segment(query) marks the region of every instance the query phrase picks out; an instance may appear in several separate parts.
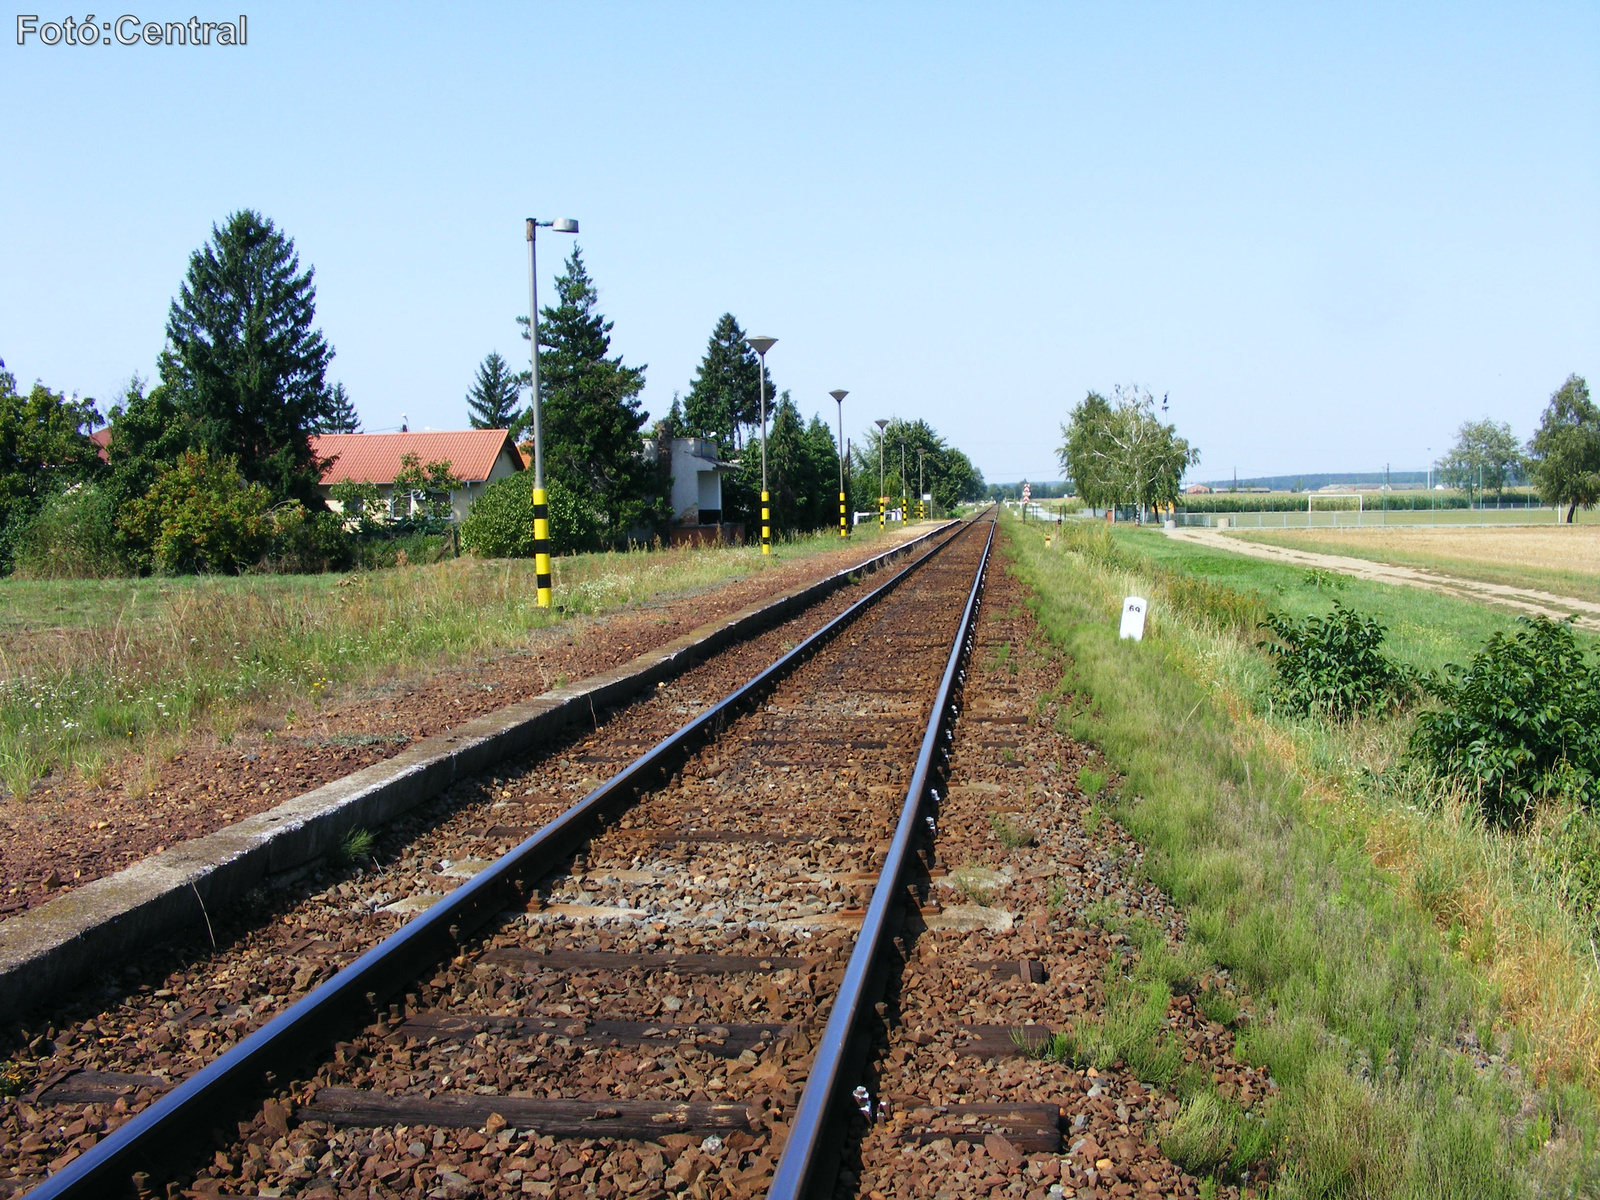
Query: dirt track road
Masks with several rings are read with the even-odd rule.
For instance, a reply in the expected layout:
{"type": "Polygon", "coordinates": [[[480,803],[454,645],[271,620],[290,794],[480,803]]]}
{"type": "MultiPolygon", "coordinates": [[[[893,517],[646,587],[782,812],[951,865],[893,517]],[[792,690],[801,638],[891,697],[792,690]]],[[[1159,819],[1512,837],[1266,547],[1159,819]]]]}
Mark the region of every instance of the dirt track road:
{"type": "Polygon", "coordinates": [[[1459,598],[1507,606],[1529,614],[1543,615],[1559,621],[1576,614],[1578,626],[1600,632],[1600,603],[1534,589],[1471,580],[1422,569],[1247,541],[1222,531],[1197,528],[1182,528],[1170,531],[1166,535],[1210,548],[1299,566],[1336,571],[1369,581],[1423,588],[1459,598]]]}

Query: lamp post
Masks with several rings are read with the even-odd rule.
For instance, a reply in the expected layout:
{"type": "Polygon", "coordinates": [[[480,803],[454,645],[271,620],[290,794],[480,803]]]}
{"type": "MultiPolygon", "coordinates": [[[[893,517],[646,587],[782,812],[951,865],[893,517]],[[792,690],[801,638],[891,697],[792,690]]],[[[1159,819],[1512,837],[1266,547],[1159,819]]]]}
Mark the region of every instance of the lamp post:
{"type": "Polygon", "coordinates": [[[747,344],[757,352],[760,361],[759,380],[761,435],[761,471],[762,479],[761,502],[761,551],[764,556],[770,554],[770,515],[767,473],[767,432],[765,406],[765,376],[764,355],[776,343],[777,339],[765,336],[753,336],[745,339],[747,344]]]}
{"type": "Polygon", "coordinates": [[[927,514],[925,508],[925,481],[924,460],[925,448],[919,447],[918,451],[919,463],[919,519],[926,519],[927,514]]]}
{"type": "Polygon", "coordinates": [[[906,467],[906,442],[904,436],[904,427],[902,424],[902,433],[900,439],[901,456],[902,460],[901,466],[902,498],[902,526],[906,523],[909,514],[907,490],[906,467]]]}
{"type": "Polygon", "coordinates": [[[839,473],[840,527],[840,537],[845,539],[848,535],[845,482],[844,477],[845,447],[842,420],[842,402],[849,392],[844,389],[834,389],[829,394],[835,399],[838,406],[839,446],[839,457],[840,469],[839,473]]]}
{"type": "Polygon", "coordinates": [[[538,319],[536,275],[536,229],[541,226],[560,232],[576,234],[580,228],[575,219],[539,220],[529,217],[525,224],[530,266],[530,300],[529,329],[531,374],[531,410],[534,447],[533,514],[537,606],[548,609],[552,602],[552,578],[549,540],[548,501],[545,485],[542,436],[540,393],[538,319]]]}
{"type": "Polygon", "coordinates": [[[885,494],[883,448],[884,436],[883,432],[889,422],[885,419],[876,419],[875,423],[880,431],[879,447],[880,451],[880,485],[879,504],[880,532],[884,531],[886,524],[886,515],[885,511],[887,498],[885,494]]]}

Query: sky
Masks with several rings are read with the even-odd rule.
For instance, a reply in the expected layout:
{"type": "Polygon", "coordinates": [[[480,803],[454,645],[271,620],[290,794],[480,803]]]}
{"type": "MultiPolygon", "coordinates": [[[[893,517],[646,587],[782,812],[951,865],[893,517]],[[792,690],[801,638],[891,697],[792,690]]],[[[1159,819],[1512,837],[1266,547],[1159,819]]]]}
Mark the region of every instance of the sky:
{"type": "MultiPolygon", "coordinates": [[[[368,429],[465,427],[465,391],[487,351],[522,363],[529,269],[522,219],[570,217],[624,361],[648,366],[644,405],[658,416],[689,386],[719,314],[778,339],[767,364],[805,413],[835,418],[829,390],[844,387],[847,437],[881,417],[926,418],[994,481],[1059,478],[1060,425],[1088,389],[1147,386],[1203,457],[1191,477],[1420,468],[1444,453],[1462,421],[1491,416],[1529,437],[1550,394],[1573,371],[1600,380],[1600,4],[1138,4],[304,4],[237,0],[232,9],[140,6],[143,21],[248,20],[245,46],[16,45],[16,15],[83,19],[90,10],[14,9],[0,46],[0,356],[20,380],[111,401],[132,373],[151,376],[188,257],[233,210],[255,208],[290,235],[316,279],[319,324],[337,352],[329,377],[344,382],[368,429]]],[[[541,304],[573,239],[545,231],[538,242],[541,304]]]]}

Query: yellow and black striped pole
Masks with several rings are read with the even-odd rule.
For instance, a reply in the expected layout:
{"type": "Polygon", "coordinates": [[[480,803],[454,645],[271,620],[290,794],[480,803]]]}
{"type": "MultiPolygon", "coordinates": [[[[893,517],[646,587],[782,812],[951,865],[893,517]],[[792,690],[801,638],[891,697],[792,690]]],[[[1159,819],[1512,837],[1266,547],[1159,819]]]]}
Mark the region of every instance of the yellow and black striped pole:
{"type": "Polygon", "coordinates": [[[749,336],[744,341],[757,353],[759,359],[758,384],[760,403],[761,441],[761,554],[770,555],[770,515],[767,470],[767,423],[765,405],[765,355],[778,340],[769,336],[749,336]]]}
{"type": "Polygon", "coordinates": [[[537,603],[539,607],[548,608],[552,606],[552,574],[549,535],[549,513],[546,488],[535,486],[532,493],[533,497],[534,551],[536,577],[537,603]]]}
{"type": "Polygon", "coordinates": [[[534,445],[533,480],[532,494],[537,606],[550,609],[553,601],[552,574],[550,553],[548,500],[545,485],[540,386],[539,315],[537,300],[536,231],[539,226],[552,227],[559,232],[576,234],[579,229],[577,220],[542,221],[527,217],[525,224],[525,234],[529,250],[529,322],[531,395],[530,400],[531,427],[534,445]]]}
{"type": "Polygon", "coordinates": [[[840,500],[840,535],[843,539],[848,536],[846,493],[841,491],[839,496],[840,500]]]}
{"type": "Polygon", "coordinates": [[[879,517],[880,533],[886,528],[886,509],[887,497],[880,495],[879,500],[879,517]]]}

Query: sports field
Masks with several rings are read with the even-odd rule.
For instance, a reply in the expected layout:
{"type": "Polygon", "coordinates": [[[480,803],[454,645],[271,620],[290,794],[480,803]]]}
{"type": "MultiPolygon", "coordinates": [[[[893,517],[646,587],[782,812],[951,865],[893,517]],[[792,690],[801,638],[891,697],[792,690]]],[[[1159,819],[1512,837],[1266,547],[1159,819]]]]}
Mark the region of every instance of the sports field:
{"type": "Polygon", "coordinates": [[[1534,588],[1588,600],[1600,600],[1600,526],[1594,525],[1494,527],[1490,526],[1394,527],[1272,531],[1238,531],[1227,536],[1306,551],[1347,556],[1417,568],[1491,583],[1534,588]]]}

